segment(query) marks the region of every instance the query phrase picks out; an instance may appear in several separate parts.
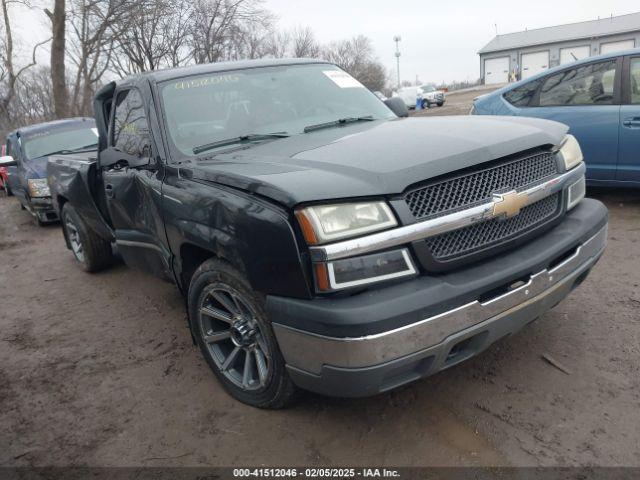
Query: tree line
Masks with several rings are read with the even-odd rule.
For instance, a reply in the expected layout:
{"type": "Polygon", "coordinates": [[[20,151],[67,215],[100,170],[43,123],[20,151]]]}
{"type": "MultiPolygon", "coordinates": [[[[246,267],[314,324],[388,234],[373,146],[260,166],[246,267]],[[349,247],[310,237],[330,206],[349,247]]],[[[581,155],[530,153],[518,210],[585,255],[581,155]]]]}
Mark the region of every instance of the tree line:
{"type": "Polygon", "coordinates": [[[377,59],[370,38],[361,35],[321,45],[311,28],[303,26],[287,30],[277,28],[277,18],[263,6],[262,0],[52,0],[44,7],[31,5],[28,0],[0,0],[2,19],[0,23],[0,134],[22,125],[58,118],[92,114],[92,97],[98,88],[111,79],[146,71],[196,64],[245,59],[294,57],[323,58],[339,65],[372,90],[383,90],[387,80],[387,71],[377,59]],[[50,25],[50,38],[34,46],[27,62],[17,60],[15,30],[20,20],[14,10],[18,3],[30,9],[41,8],[50,25]],[[37,64],[38,50],[48,45],[50,52],[50,64],[37,64]]]}

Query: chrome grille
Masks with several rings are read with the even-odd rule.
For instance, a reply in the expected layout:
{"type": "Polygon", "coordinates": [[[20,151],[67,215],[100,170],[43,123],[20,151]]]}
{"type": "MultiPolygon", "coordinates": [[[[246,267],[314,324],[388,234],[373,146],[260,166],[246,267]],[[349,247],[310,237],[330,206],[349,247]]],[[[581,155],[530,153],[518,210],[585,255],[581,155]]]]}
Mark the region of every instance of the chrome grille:
{"type": "Polygon", "coordinates": [[[518,236],[527,231],[543,224],[555,217],[560,210],[560,194],[556,193],[522,209],[518,215],[505,220],[497,218],[457,230],[445,233],[428,239],[426,241],[432,256],[437,261],[444,261],[470,254],[490,247],[518,236]]]}
{"type": "Polygon", "coordinates": [[[422,219],[469,207],[476,204],[492,201],[492,194],[517,189],[537,183],[558,172],[555,155],[551,152],[540,152],[485,169],[464,174],[454,178],[448,179],[410,191],[405,196],[405,200],[412,214],[418,219],[422,219]]]}

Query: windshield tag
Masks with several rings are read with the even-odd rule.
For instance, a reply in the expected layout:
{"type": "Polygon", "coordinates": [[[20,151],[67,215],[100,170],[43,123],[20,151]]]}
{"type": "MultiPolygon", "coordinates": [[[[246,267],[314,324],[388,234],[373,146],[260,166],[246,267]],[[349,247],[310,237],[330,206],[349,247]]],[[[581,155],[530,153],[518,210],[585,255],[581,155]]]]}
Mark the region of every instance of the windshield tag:
{"type": "Polygon", "coordinates": [[[97,128],[93,127],[92,126],[91,131],[96,135],[94,136],[99,137],[99,134],[97,128]]]}
{"type": "Polygon", "coordinates": [[[361,83],[346,72],[334,70],[324,71],[322,72],[337,85],[341,88],[365,88],[361,83]]]}

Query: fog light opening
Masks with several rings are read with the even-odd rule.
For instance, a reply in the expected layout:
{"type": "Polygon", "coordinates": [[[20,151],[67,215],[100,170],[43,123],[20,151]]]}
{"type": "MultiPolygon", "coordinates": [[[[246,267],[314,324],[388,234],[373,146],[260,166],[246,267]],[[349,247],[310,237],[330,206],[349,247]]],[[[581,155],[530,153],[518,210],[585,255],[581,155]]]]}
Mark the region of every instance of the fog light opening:
{"type": "Polygon", "coordinates": [[[577,181],[568,187],[567,204],[567,210],[571,210],[573,208],[585,197],[586,193],[586,186],[585,177],[583,176],[577,181]]]}
{"type": "Polygon", "coordinates": [[[334,290],[358,286],[418,274],[414,266],[407,249],[401,249],[363,256],[349,258],[328,263],[327,266],[329,286],[334,290]]]}

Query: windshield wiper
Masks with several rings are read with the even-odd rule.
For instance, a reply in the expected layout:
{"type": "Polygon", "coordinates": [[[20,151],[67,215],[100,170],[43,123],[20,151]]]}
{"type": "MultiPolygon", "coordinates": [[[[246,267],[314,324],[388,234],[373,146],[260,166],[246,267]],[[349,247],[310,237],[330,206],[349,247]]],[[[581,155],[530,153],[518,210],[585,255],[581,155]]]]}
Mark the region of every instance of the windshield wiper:
{"type": "Polygon", "coordinates": [[[306,126],[303,131],[307,133],[317,130],[326,128],[330,128],[336,126],[363,121],[371,121],[375,120],[370,114],[369,116],[351,117],[342,118],[337,120],[322,123],[306,126]]]}
{"type": "Polygon", "coordinates": [[[80,153],[86,151],[91,151],[95,150],[98,145],[97,143],[93,143],[95,144],[91,144],[79,147],[72,149],[64,149],[56,151],[42,155],[43,157],[48,156],[61,154],[80,153]]]}
{"type": "Polygon", "coordinates": [[[192,150],[195,155],[211,149],[240,143],[258,141],[279,138],[285,138],[290,136],[285,132],[273,132],[275,133],[261,134],[248,134],[214,142],[194,147],[192,150]]]}

